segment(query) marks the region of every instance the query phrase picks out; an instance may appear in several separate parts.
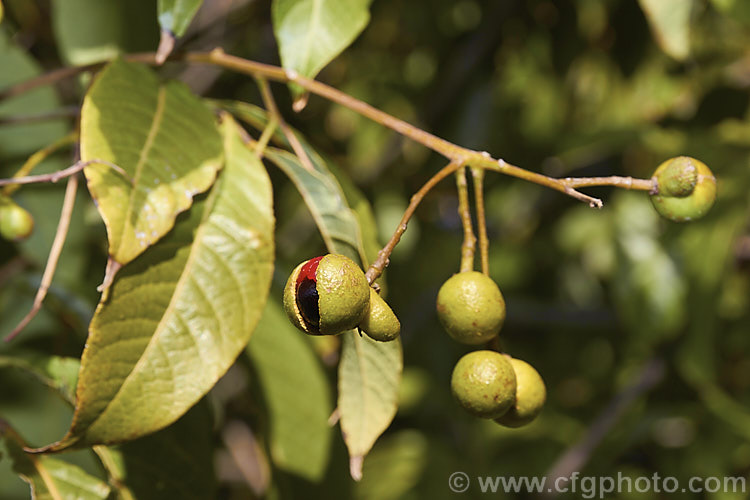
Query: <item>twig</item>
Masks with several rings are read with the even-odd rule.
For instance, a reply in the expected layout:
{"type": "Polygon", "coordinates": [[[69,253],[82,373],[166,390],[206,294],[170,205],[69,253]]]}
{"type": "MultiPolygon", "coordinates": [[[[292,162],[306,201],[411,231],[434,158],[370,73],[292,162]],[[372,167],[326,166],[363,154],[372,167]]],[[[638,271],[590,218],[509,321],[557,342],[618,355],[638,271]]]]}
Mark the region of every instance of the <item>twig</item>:
{"type": "Polygon", "coordinates": [[[0,126],[19,125],[28,124],[65,118],[77,117],[80,112],[80,108],[76,106],[70,106],[46,112],[0,117],[0,126]]]}
{"type": "MultiPolygon", "coordinates": [[[[663,379],[665,368],[663,360],[659,358],[653,358],[645,364],[636,380],[613,397],[609,403],[593,422],[582,439],[563,453],[548,471],[546,480],[547,484],[554,484],[558,478],[568,478],[575,472],[580,470],[588,461],[592,453],[596,449],[612,427],[616,424],[623,412],[638,398],[652,389],[663,379]]],[[[549,491],[548,496],[555,496],[557,492],[549,491]]]]}
{"type": "Polygon", "coordinates": [[[57,229],[38,291],[36,295],[31,309],[29,312],[9,335],[4,338],[5,342],[9,342],[19,334],[29,323],[34,318],[41,308],[43,300],[46,296],[52,281],[62,249],[66,239],[74,207],[78,184],[78,180],[77,176],[73,175],[68,178],[60,218],[57,229]]]}
{"type": "Polygon", "coordinates": [[[455,174],[458,194],[458,212],[462,222],[463,232],[463,240],[461,252],[460,271],[463,272],[473,271],[474,265],[474,258],[476,246],[476,237],[473,231],[472,224],[468,191],[468,186],[466,176],[466,166],[457,170],[455,174]]]}
{"type": "Polygon", "coordinates": [[[483,183],[484,177],[484,169],[472,168],[471,170],[473,181],[478,232],[478,240],[480,252],[481,265],[482,273],[489,276],[489,241],[487,231],[483,183]]]}
{"type": "Polygon", "coordinates": [[[278,125],[277,117],[271,115],[260,137],[256,143],[255,142],[254,150],[257,156],[262,157],[265,149],[272,137],[278,125]]]}
{"type": "Polygon", "coordinates": [[[271,117],[275,119],[287,140],[304,168],[311,172],[316,171],[309,157],[297,137],[287,124],[280,112],[276,104],[266,78],[256,78],[260,89],[263,100],[271,117]]]}
{"type": "MultiPolygon", "coordinates": [[[[78,135],[76,132],[72,132],[31,155],[21,167],[14,175],[14,178],[21,178],[26,176],[40,163],[45,159],[63,147],[74,143],[78,135]]],[[[2,191],[6,196],[12,195],[20,186],[17,184],[7,184],[2,191]]]]}
{"type": "MultiPolygon", "coordinates": [[[[467,166],[491,170],[549,187],[588,204],[595,209],[604,206],[601,200],[576,191],[576,187],[611,186],[650,191],[655,187],[651,180],[610,177],[583,179],[556,179],[512,165],[501,159],[494,159],[490,154],[461,147],[427,132],[323,83],[300,75],[294,71],[271,65],[261,63],[226,54],[222,49],[218,48],[208,52],[173,53],[168,59],[196,63],[211,64],[254,77],[285,83],[294,83],[308,92],[325,98],[346,107],[427,147],[453,161],[460,160],[467,166]]],[[[13,86],[0,92],[0,100],[15,96],[42,85],[51,83],[99,67],[101,63],[84,66],[64,68],[13,86]]],[[[154,65],[157,61],[154,53],[126,55],[125,60],[154,65]]]]}
{"type": "Polygon", "coordinates": [[[371,285],[380,276],[389,262],[389,258],[393,250],[400,240],[402,234],[406,231],[408,222],[423,199],[426,194],[438,183],[445,178],[458,170],[462,166],[462,162],[451,162],[430,178],[412,197],[409,205],[405,211],[397,227],[388,243],[379,251],[377,259],[371,264],[366,273],[367,280],[371,285]]]}
{"type": "Polygon", "coordinates": [[[71,166],[59,171],[33,176],[17,177],[5,179],[0,179],[0,186],[9,185],[15,185],[39,183],[43,183],[50,182],[55,183],[63,178],[73,176],[88,166],[95,164],[102,164],[110,167],[127,179],[132,185],[133,181],[122,168],[115,164],[104,160],[95,159],[86,161],[79,161],[71,166]]]}

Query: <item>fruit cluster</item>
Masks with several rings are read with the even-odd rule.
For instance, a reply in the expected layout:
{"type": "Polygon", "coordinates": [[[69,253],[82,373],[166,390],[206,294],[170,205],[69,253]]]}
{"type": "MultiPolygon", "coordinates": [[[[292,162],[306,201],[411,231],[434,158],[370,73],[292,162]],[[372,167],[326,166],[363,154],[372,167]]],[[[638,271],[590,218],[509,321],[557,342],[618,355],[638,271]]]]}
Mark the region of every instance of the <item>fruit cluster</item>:
{"type": "MultiPolygon", "coordinates": [[[[469,413],[480,418],[487,418],[507,427],[519,427],[529,423],[541,412],[546,398],[545,384],[537,371],[526,362],[492,350],[478,350],[467,354],[460,359],[454,368],[451,380],[451,391],[457,402],[469,413]]],[[[437,299],[437,312],[439,320],[452,338],[464,344],[477,345],[490,341],[498,335],[505,319],[506,312],[504,299],[496,283],[486,275],[475,271],[466,271],[454,275],[445,282],[439,291],[437,299]]]]}
{"type": "Polygon", "coordinates": [[[284,309],[293,324],[305,333],[312,335],[336,335],[352,329],[357,328],[375,340],[384,342],[396,339],[400,333],[400,322],[386,302],[374,288],[370,287],[364,273],[356,263],[344,255],[328,254],[305,261],[298,265],[289,277],[284,291],[283,300],[284,309]]]}
{"type": "MultiPolygon", "coordinates": [[[[392,310],[368,281],[368,277],[354,261],[342,255],[327,254],[301,263],[294,269],[285,287],[283,302],[286,313],[297,328],[310,335],[336,335],[355,328],[377,341],[392,341],[400,335],[400,323],[392,310]]],[[[455,365],[451,380],[452,393],[461,407],[476,417],[491,419],[506,427],[517,427],[528,424],[538,416],[546,401],[546,388],[541,376],[530,364],[495,350],[477,350],[462,357],[455,365]]],[[[462,271],[448,279],[439,290],[437,301],[437,315],[444,328],[452,338],[461,343],[476,346],[495,340],[504,323],[506,312],[505,302],[498,286],[488,275],[488,264],[483,262],[484,274],[473,270],[473,246],[466,256],[462,255],[462,271]]],[[[716,199],[716,178],[705,164],[693,158],[682,156],[667,160],[658,167],[650,180],[640,180],[638,189],[649,190],[652,203],[659,214],[678,223],[693,220],[706,215],[716,199]]],[[[414,208],[405,214],[389,246],[381,252],[384,263],[399,239],[414,208]]],[[[464,207],[466,211],[464,219],[465,231],[472,239],[469,209],[464,207]]],[[[630,178],[613,178],[620,187],[634,188],[630,178]]],[[[375,279],[385,264],[381,263],[370,268],[376,270],[375,279]]],[[[459,194],[465,187],[465,180],[459,177],[459,194]]],[[[609,178],[592,179],[608,186],[609,178]]]]}

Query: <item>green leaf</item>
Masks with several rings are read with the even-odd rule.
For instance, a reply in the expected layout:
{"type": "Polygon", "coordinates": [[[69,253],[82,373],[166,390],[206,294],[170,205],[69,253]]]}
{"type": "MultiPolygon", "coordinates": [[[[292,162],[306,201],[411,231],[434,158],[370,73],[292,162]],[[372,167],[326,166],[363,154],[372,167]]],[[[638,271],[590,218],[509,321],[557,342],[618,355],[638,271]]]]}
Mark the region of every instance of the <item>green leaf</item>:
{"type": "Polygon", "coordinates": [[[688,57],[690,50],[690,16],[695,0],[639,0],[641,7],[645,13],[652,31],[657,42],[665,53],[678,60],[683,60],[688,57]]]}
{"type": "Polygon", "coordinates": [[[403,367],[401,341],[379,342],[352,332],[343,335],[341,357],[339,365],[339,392],[338,405],[342,433],[350,455],[350,471],[355,481],[362,477],[362,461],[377,439],[390,424],[397,410],[398,388],[403,367]]]}
{"type": "Polygon", "coordinates": [[[30,485],[32,498],[39,500],[45,499],[58,500],[75,500],[104,499],[108,497],[110,489],[107,484],[83,471],[79,467],[55,458],[30,454],[23,451],[26,444],[22,438],[4,421],[0,419],[0,436],[4,441],[10,457],[13,462],[13,468],[25,482],[30,485]]]}
{"type": "Polygon", "coordinates": [[[52,2],[52,22],[58,50],[66,62],[71,65],[81,65],[108,60],[120,54],[152,50],[158,39],[158,26],[154,16],[143,14],[153,12],[154,4],[153,0],[106,1],[100,0],[66,0],[61,2],[52,2]]]}
{"type": "Polygon", "coordinates": [[[184,34],[195,14],[203,2],[203,0],[158,0],[158,18],[161,28],[170,32],[178,37],[184,34]]]}
{"type": "Polygon", "coordinates": [[[332,433],[327,421],[333,409],[326,375],[308,340],[289,321],[277,300],[269,300],[262,318],[247,349],[262,388],[262,392],[269,414],[271,458],[276,466],[312,481],[320,480],[328,464],[332,433]]]}
{"type": "Polygon", "coordinates": [[[116,164],[126,172],[127,178],[108,165],[94,164],[85,168],[89,191],[96,201],[107,228],[110,258],[123,265],[131,261],[170,230],[177,215],[191,206],[194,196],[207,190],[213,183],[222,163],[222,142],[211,111],[202,101],[193,96],[184,84],[177,82],[160,83],[154,73],[144,66],[116,59],[100,73],[84,99],[81,121],[81,158],[85,161],[100,159],[116,164]]]}
{"type": "Polygon", "coordinates": [[[46,450],[60,450],[75,444],[105,444],[134,439],[171,424],[201,398],[226,371],[246,344],[260,318],[267,297],[273,266],[273,225],[271,184],[262,163],[243,143],[235,123],[227,116],[223,126],[226,166],[213,190],[182,217],[168,235],[122,271],[111,287],[108,299],[99,304],[91,324],[78,383],[76,409],[70,430],[60,442],[48,446],[46,450]]]}
{"type": "Polygon", "coordinates": [[[345,49],[361,32],[369,22],[369,6],[372,0],[274,0],[272,4],[272,17],[275,35],[279,46],[281,61],[284,68],[295,71],[306,77],[313,78],[327,64],[345,49]]]}
{"type": "Polygon", "coordinates": [[[111,481],[122,498],[131,498],[141,500],[161,500],[165,498],[196,499],[216,498],[217,485],[213,462],[214,445],[212,432],[213,424],[210,408],[204,399],[169,427],[149,436],[117,446],[109,447],[98,446],[94,448],[110,475],[111,481]]]}

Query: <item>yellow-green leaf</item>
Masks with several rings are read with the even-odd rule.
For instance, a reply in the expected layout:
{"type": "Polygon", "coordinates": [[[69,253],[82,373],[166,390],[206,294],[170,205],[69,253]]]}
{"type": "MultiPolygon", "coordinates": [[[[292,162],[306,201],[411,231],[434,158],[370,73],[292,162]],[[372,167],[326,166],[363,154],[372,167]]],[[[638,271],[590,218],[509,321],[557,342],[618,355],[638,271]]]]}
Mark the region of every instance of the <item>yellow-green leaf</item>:
{"type": "Polygon", "coordinates": [[[85,169],[89,190],[96,201],[107,228],[110,258],[123,265],[134,259],[171,229],[177,215],[190,207],[194,196],[207,190],[213,183],[222,163],[222,142],[211,110],[190,92],[184,84],[177,82],[160,83],[155,74],[144,66],[116,59],[100,73],[84,99],[81,121],[81,157],[83,161],[102,160],[116,164],[125,171],[126,177],[110,166],[95,163],[85,169]]]}
{"type": "Polygon", "coordinates": [[[369,22],[369,5],[372,0],[274,0],[272,4],[272,20],[283,67],[310,78],[315,77],[319,71],[339,54],[356,38],[369,22]]]}
{"type": "Polygon", "coordinates": [[[271,457],[276,466],[312,481],[320,480],[328,465],[332,433],[327,421],[333,409],[327,377],[308,340],[289,321],[277,300],[269,300],[266,309],[247,350],[260,383],[263,398],[269,415],[270,435],[269,442],[271,457]]]}
{"type": "Polygon", "coordinates": [[[261,316],[269,289],[274,256],[271,183],[261,162],[243,143],[236,124],[227,116],[222,127],[226,159],[225,168],[213,189],[182,216],[169,234],[119,273],[112,286],[108,298],[99,304],[91,324],[77,387],[76,409],[71,427],[64,439],[45,449],[57,450],[76,445],[106,444],[134,439],[170,425],[200,399],[226,371],[244,347],[261,316]]]}
{"type": "Polygon", "coordinates": [[[22,438],[6,423],[0,419],[0,440],[4,442],[13,463],[13,470],[26,482],[31,486],[31,498],[38,500],[87,500],[104,499],[108,497],[110,489],[107,484],[85,472],[77,466],[55,458],[30,454],[24,451],[26,444],[22,438]]]}
{"type": "Polygon", "coordinates": [[[684,60],[690,53],[690,16],[695,0],[639,0],[641,7],[645,13],[652,31],[657,42],[665,53],[678,60],[684,60]]]}
{"type": "Polygon", "coordinates": [[[390,342],[377,342],[364,335],[351,332],[343,335],[341,356],[339,367],[339,393],[338,404],[341,428],[350,456],[350,471],[353,479],[361,479],[363,460],[377,439],[390,424],[397,410],[398,391],[403,365],[401,344],[398,340],[390,342]]]}

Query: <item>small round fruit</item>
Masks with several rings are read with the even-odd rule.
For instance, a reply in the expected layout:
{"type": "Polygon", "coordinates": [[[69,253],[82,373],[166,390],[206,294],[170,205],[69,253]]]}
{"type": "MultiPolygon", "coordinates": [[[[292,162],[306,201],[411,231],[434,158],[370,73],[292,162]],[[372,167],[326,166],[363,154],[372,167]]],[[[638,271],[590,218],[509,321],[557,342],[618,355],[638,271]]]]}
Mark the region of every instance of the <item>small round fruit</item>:
{"type": "Polygon", "coordinates": [[[694,220],[704,216],[711,208],[716,198],[716,179],[712,172],[702,161],[686,156],[680,156],[665,161],[655,171],[653,178],[657,182],[656,192],[651,195],[651,201],[658,213],[664,217],[677,222],[682,222],[694,220]]]}
{"type": "Polygon", "coordinates": [[[385,342],[394,340],[400,335],[400,322],[390,307],[380,295],[372,288],[370,288],[370,306],[369,311],[364,320],[358,327],[371,338],[378,341],[385,342]]]}
{"type": "Polygon", "coordinates": [[[4,200],[0,202],[0,235],[4,238],[13,241],[20,241],[29,237],[33,230],[34,226],[34,220],[31,214],[26,210],[10,200],[4,200]]]}
{"type": "Polygon", "coordinates": [[[510,362],[515,372],[517,384],[515,402],[505,414],[494,420],[501,425],[514,428],[523,426],[534,420],[542,410],[546,399],[546,389],[543,380],[539,374],[530,364],[518,359],[511,359],[510,362]]]}
{"type": "Polygon", "coordinates": [[[437,312],[439,320],[450,336],[461,343],[472,345],[476,345],[484,343],[496,336],[503,324],[506,314],[506,309],[503,297],[498,287],[492,279],[479,272],[471,271],[455,274],[444,283],[439,291],[437,299],[437,312]]]}
{"type": "Polygon", "coordinates": [[[453,372],[451,380],[451,390],[454,397],[465,410],[474,416],[491,419],[500,417],[512,406],[515,400],[516,388],[516,376],[508,357],[495,351],[481,350],[469,353],[462,357],[455,366],[453,372]]]}
{"type": "Polygon", "coordinates": [[[314,335],[334,335],[354,328],[360,324],[369,310],[370,288],[363,272],[355,262],[345,256],[333,254],[329,254],[305,261],[296,267],[289,278],[284,291],[283,302],[285,311],[293,324],[306,333],[314,335]]]}

